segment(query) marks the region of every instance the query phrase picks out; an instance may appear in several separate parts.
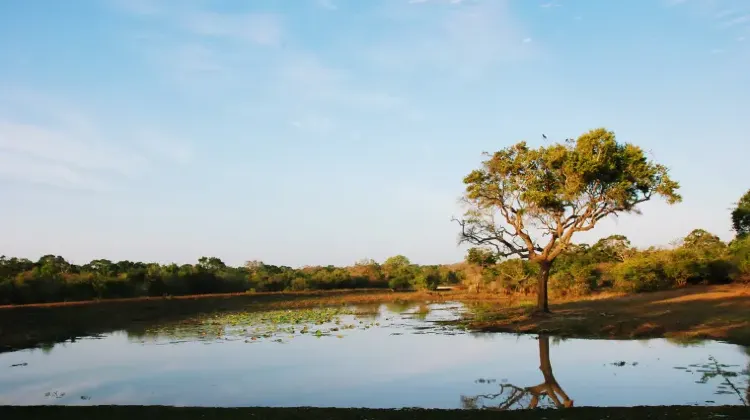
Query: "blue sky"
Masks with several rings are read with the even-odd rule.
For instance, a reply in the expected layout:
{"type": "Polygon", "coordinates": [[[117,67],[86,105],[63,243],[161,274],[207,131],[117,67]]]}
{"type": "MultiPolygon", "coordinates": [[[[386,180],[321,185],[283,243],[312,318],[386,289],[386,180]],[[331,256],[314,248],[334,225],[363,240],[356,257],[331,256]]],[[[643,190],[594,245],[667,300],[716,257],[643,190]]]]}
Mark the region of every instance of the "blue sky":
{"type": "Polygon", "coordinates": [[[234,265],[253,259],[284,265],[348,264],[365,257],[380,260],[401,253],[422,264],[460,261],[466,249],[456,246],[457,230],[450,217],[460,213],[461,178],[480,164],[482,151],[494,151],[521,140],[540,146],[542,133],[559,140],[602,125],[616,132],[619,140],[637,143],[669,167],[682,186],[683,203],[673,207],[657,202],[643,205],[643,214],[606,221],[579,241],[622,232],[638,246],[666,244],[699,226],[730,240],[729,209],[748,187],[750,144],[750,2],[742,0],[655,0],[651,1],[357,0],[12,0],[0,4],[0,254],[35,258],[46,253],[61,254],[78,263],[97,258],[192,262],[202,255],[215,255],[234,265]]]}

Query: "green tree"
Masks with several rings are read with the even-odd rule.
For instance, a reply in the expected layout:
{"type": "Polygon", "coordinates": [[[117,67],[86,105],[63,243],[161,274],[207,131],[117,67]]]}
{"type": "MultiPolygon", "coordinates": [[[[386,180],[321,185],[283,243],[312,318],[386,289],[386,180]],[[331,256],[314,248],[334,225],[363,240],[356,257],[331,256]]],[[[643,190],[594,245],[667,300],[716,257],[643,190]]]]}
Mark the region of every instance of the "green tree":
{"type": "Polygon", "coordinates": [[[461,228],[460,242],[493,248],[499,258],[517,256],[537,263],[539,267],[537,287],[537,311],[548,312],[547,286],[552,262],[566,249],[575,233],[592,230],[598,221],[608,216],[638,211],[637,206],[657,195],[664,197],[670,204],[682,201],[677,192],[679,184],[671,179],[665,166],[649,161],[641,148],[631,144],[617,142],[613,132],[600,128],[582,134],[578,139],[535,149],[522,142],[498,151],[484,161],[481,168],[473,171],[464,178],[465,190],[464,200],[469,208],[462,219],[457,220],[461,228]]]}
{"type": "Polygon", "coordinates": [[[212,272],[216,272],[225,269],[226,267],[225,263],[220,259],[216,257],[204,257],[199,257],[198,264],[199,266],[207,271],[212,272]]]}
{"type": "Polygon", "coordinates": [[[733,228],[736,232],[738,237],[742,237],[750,233],[750,190],[748,190],[741,198],[737,205],[737,207],[732,211],[731,216],[733,228]]]}
{"type": "Polygon", "coordinates": [[[489,249],[472,247],[468,251],[465,259],[467,263],[475,265],[484,268],[491,266],[497,263],[497,255],[489,249]]]}
{"type": "Polygon", "coordinates": [[[622,262],[632,251],[631,242],[623,235],[612,235],[598,241],[591,249],[595,256],[597,258],[603,261],[615,261],[622,262]]]}
{"type": "Polygon", "coordinates": [[[726,246],[719,237],[703,229],[694,229],[682,240],[684,248],[693,249],[703,249],[720,247],[724,247],[726,246]]]}
{"type": "Polygon", "coordinates": [[[385,260],[381,267],[386,280],[388,281],[389,287],[395,290],[403,290],[407,289],[411,286],[411,282],[414,278],[414,273],[410,270],[411,266],[410,260],[406,257],[402,255],[396,255],[385,260]]]}

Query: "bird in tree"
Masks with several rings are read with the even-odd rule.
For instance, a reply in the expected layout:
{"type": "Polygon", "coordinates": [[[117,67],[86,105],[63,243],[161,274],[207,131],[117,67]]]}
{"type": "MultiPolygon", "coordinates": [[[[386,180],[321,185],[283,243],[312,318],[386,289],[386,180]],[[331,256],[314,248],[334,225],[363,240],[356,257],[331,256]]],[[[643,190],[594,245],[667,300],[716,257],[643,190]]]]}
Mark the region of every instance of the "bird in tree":
{"type": "Polygon", "coordinates": [[[551,267],[556,258],[568,247],[574,234],[591,230],[601,220],[611,215],[634,212],[639,214],[638,205],[660,195],[670,204],[680,202],[679,184],[671,179],[665,166],[648,160],[640,147],[627,143],[619,143],[613,132],[600,128],[585,132],[575,140],[534,149],[522,141],[489,155],[480,168],[473,171],[464,178],[465,192],[463,199],[468,208],[462,219],[455,219],[461,227],[459,243],[467,243],[492,249],[499,258],[519,257],[537,263],[540,267],[537,288],[537,312],[548,312],[547,286],[551,267]]]}
{"type": "Polygon", "coordinates": [[[750,233],[750,190],[748,190],[741,198],[736,207],[731,214],[733,228],[736,232],[738,237],[743,237],[750,233]]]}

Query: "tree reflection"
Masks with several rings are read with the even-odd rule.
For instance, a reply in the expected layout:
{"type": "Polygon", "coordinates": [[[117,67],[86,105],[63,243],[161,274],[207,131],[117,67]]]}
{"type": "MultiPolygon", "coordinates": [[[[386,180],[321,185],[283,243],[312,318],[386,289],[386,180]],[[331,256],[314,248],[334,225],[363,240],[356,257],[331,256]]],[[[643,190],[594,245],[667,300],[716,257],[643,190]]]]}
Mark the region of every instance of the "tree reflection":
{"type": "Polygon", "coordinates": [[[536,386],[520,387],[510,384],[500,384],[500,392],[469,397],[461,396],[462,407],[468,409],[477,409],[481,408],[499,410],[545,407],[567,408],[573,406],[573,402],[558,383],[553,374],[550,358],[550,336],[540,335],[538,340],[539,346],[540,369],[544,378],[544,382],[536,386]]]}

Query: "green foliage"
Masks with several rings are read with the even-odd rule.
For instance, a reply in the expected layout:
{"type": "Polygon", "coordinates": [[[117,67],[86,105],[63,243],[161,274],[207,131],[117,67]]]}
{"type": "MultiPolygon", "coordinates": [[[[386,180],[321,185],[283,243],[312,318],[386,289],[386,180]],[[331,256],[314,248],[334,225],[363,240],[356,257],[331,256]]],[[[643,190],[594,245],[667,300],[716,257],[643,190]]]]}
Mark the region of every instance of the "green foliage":
{"type": "Polygon", "coordinates": [[[733,227],[738,236],[741,237],[750,234],[750,190],[748,190],[741,198],[736,207],[731,214],[731,218],[733,227]]]}
{"type": "MultiPolygon", "coordinates": [[[[529,148],[526,142],[521,142],[496,152],[478,168],[464,178],[465,190],[464,200],[470,208],[459,222],[461,229],[460,241],[483,247],[492,247],[498,259],[515,256],[537,262],[546,269],[541,270],[540,285],[547,285],[550,264],[568,249],[574,233],[592,230],[598,221],[608,216],[638,211],[637,206],[656,195],[663,197],[670,204],[682,201],[678,192],[679,184],[671,179],[665,166],[649,161],[641,148],[631,144],[617,142],[613,132],[600,128],[584,133],[576,139],[545,147],[529,148]]],[[[603,243],[599,250],[624,259],[617,249],[623,244],[612,238],[612,243],[603,243]]],[[[547,311],[547,300],[545,294],[538,297],[538,310],[547,311]]],[[[571,282],[558,275],[559,284],[571,282]]]]}
{"type": "Polygon", "coordinates": [[[230,267],[216,257],[201,257],[196,265],[161,264],[122,261],[116,263],[101,258],[80,266],[68,262],[60,256],[46,255],[35,262],[25,259],[0,257],[0,304],[19,304],[116,298],[224,293],[292,291],[390,287],[399,290],[407,290],[415,288],[433,290],[441,283],[458,283],[459,275],[455,271],[438,266],[422,267],[412,265],[405,256],[390,257],[382,266],[373,260],[363,260],[350,267],[307,267],[296,269],[290,267],[269,265],[256,261],[246,263],[244,267],[230,267]]]}
{"type": "Polygon", "coordinates": [[[465,259],[467,263],[475,265],[482,267],[487,267],[493,265],[497,263],[498,259],[497,255],[488,249],[472,247],[468,251],[465,259]]]}
{"type": "MultiPolygon", "coordinates": [[[[631,247],[627,238],[617,235],[602,239],[590,247],[585,244],[571,244],[558,258],[550,274],[549,287],[551,294],[559,296],[579,296],[598,291],[613,290],[631,293],[661,290],[693,284],[720,284],[732,281],[750,281],[750,236],[737,239],[728,246],[715,235],[697,228],[684,238],[680,247],[668,250],[638,250],[631,247]]],[[[521,259],[511,259],[485,268],[483,272],[484,282],[498,285],[499,289],[506,293],[528,293],[533,290],[537,266],[521,259]]]]}
{"type": "Polygon", "coordinates": [[[422,290],[436,290],[442,280],[442,276],[437,267],[428,267],[423,269],[415,278],[415,288],[422,290]]]}
{"type": "Polygon", "coordinates": [[[735,274],[735,279],[744,282],[750,283],[750,235],[744,235],[743,237],[735,239],[729,246],[730,257],[733,264],[736,268],[735,274]]]}
{"type": "Polygon", "coordinates": [[[665,289],[673,287],[674,283],[667,277],[664,271],[664,260],[657,254],[643,253],[637,255],[630,259],[614,266],[611,274],[613,279],[613,286],[616,290],[626,292],[645,292],[665,289]]]}
{"type": "Polygon", "coordinates": [[[489,267],[483,270],[483,279],[485,283],[494,283],[496,288],[512,294],[518,293],[527,294],[533,289],[538,271],[538,266],[525,260],[517,259],[508,259],[494,266],[489,267]]]}
{"type": "Polygon", "coordinates": [[[573,265],[570,269],[562,271],[558,271],[551,275],[549,287],[553,294],[564,296],[581,296],[589,294],[597,288],[601,275],[598,269],[592,265],[573,265]]]}

